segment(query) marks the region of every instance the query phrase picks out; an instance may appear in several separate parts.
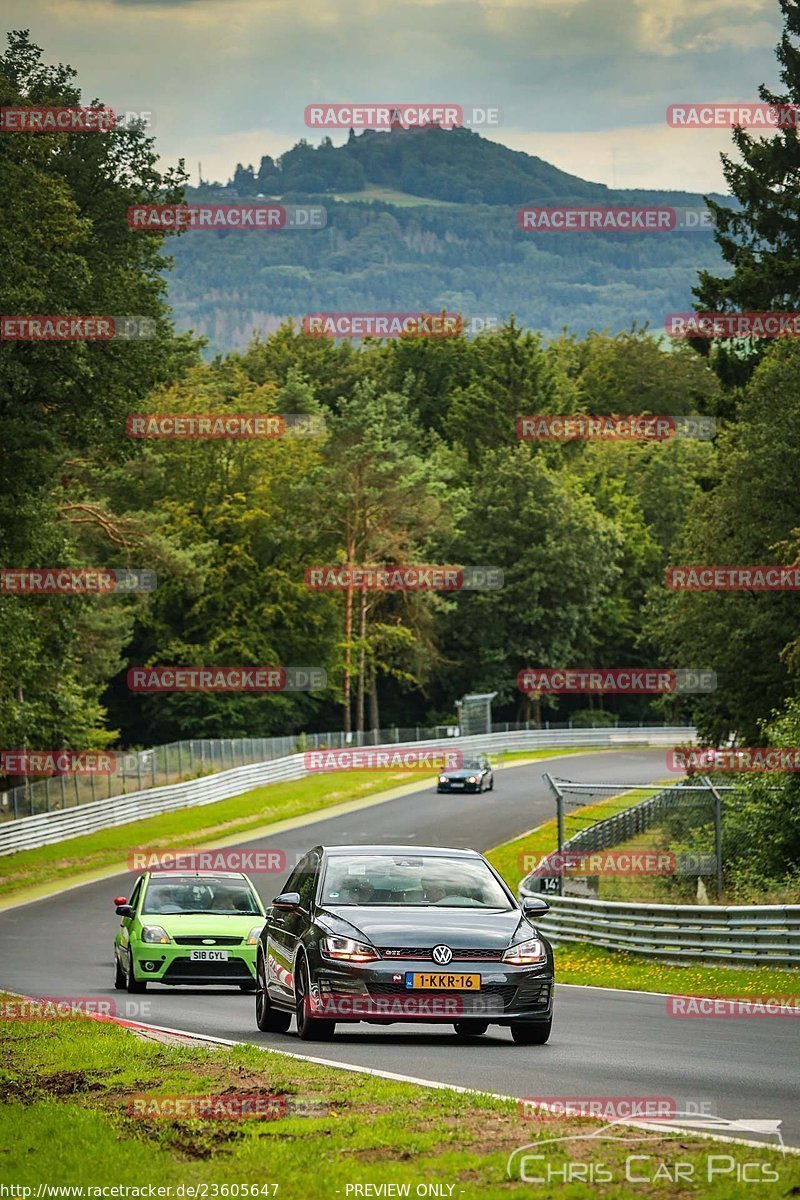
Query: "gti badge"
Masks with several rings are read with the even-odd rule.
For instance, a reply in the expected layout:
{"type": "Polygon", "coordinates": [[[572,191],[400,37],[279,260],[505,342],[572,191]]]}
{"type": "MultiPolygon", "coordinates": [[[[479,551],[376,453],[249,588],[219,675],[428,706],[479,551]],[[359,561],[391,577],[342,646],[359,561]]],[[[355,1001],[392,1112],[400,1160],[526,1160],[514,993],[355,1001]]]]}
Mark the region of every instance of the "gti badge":
{"type": "Polygon", "coordinates": [[[441,944],[434,947],[432,951],[432,959],[439,965],[447,965],[452,959],[453,953],[449,946],[441,944]]]}

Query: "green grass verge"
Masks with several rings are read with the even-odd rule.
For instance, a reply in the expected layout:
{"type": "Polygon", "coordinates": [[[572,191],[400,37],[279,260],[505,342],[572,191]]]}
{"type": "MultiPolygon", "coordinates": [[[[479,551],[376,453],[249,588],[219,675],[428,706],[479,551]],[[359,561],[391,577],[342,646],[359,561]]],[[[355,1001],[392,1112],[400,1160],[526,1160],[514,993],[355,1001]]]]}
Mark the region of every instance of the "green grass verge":
{"type": "Polygon", "coordinates": [[[607,950],[582,943],[572,943],[554,947],[557,982],[684,995],[730,996],[744,997],[794,995],[800,994],[800,970],[784,969],[773,967],[719,967],[688,963],[668,963],[658,959],[622,951],[607,950]]]}
{"type": "MultiPolygon", "coordinates": [[[[313,775],[297,781],[270,784],[246,793],[197,808],[188,808],[88,834],[33,850],[20,852],[0,858],[0,898],[44,884],[75,881],[82,875],[124,862],[131,847],[168,848],[209,845],[220,839],[242,835],[271,823],[298,817],[351,801],[355,801],[421,780],[418,771],[394,770],[381,772],[345,771],[324,775],[313,775]]],[[[541,750],[506,757],[546,758],[575,751],[541,750]]]]}
{"type": "Polygon", "coordinates": [[[416,774],[412,771],[373,772],[345,771],[330,775],[312,775],[300,780],[270,784],[212,804],[167,813],[88,834],[33,850],[19,852],[0,859],[0,897],[46,881],[73,881],[75,874],[100,869],[124,861],[131,847],[166,848],[207,844],[272,823],[362,798],[413,782],[416,774]]]}
{"type": "MultiPolygon", "coordinates": [[[[173,1199],[205,1186],[205,1196],[243,1196],[242,1184],[283,1200],[316,1200],[381,1193],[353,1191],[355,1185],[395,1185],[416,1196],[417,1185],[435,1182],[445,1189],[433,1195],[473,1198],[531,1195],[531,1183],[506,1178],[507,1156],[521,1145],[598,1130],[599,1122],[570,1117],[523,1120],[514,1102],[404,1084],[265,1053],[252,1046],[223,1049],[192,1048],[142,1041],[115,1025],[78,1017],[59,1020],[0,1022],[0,1085],[0,1152],[5,1184],[35,1189],[41,1184],[88,1187],[159,1185],[173,1199]],[[130,1115],[129,1105],[134,1097],[231,1097],[242,1093],[267,1100],[286,1097],[288,1114],[271,1120],[202,1119],[130,1115]]],[[[559,1177],[535,1190],[538,1197],[568,1196],[572,1200],[620,1200],[633,1194],[646,1198],[675,1194],[742,1200],[752,1194],[752,1183],[736,1183],[735,1164],[754,1163],[777,1176],[768,1191],[775,1200],[800,1193],[800,1160],[771,1149],[714,1144],[689,1134],[673,1136],[653,1130],[652,1142],[605,1141],[592,1147],[583,1140],[540,1146],[536,1172],[562,1173],[569,1163],[602,1162],[614,1178],[608,1183],[576,1182],[565,1188],[559,1177]],[[664,1183],[663,1166],[691,1162],[697,1183],[676,1192],[664,1183]],[[633,1153],[650,1155],[649,1165],[636,1159],[637,1174],[662,1172],[660,1182],[633,1188],[625,1180],[625,1160],[633,1153]],[[729,1169],[708,1181],[709,1156],[724,1155],[729,1169]]],[[[639,1132],[617,1126],[616,1139],[639,1132]]]]}
{"type": "MultiPolygon", "coordinates": [[[[604,949],[581,943],[570,943],[554,947],[557,981],[565,983],[682,994],[757,996],[762,995],[800,995],[800,970],[769,967],[734,967],[664,962],[652,957],[604,949]]],[[[523,855],[533,856],[537,861],[544,855],[557,849],[557,821],[551,820],[522,836],[492,849],[486,855],[514,890],[530,868],[523,865],[523,855]]],[[[565,816],[565,840],[590,821],[606,817],[633,805],[652,793],[636,791],[606,799],[565,816]]]]}

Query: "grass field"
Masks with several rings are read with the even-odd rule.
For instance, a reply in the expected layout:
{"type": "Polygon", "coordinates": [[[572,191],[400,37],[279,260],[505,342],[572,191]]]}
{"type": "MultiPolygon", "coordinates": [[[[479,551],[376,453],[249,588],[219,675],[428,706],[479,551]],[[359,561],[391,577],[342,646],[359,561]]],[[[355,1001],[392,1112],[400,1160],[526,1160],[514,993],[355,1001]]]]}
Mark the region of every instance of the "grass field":
{"type": "MultiPolygon", "coordinates": [[[[212,845],[223,839],[246,841],[248,834],[272,823],[294,818],[353,801],[358,801],[397,788],[427,781],[414,770],[347,771],[311,776],[295,781],[271,784],[234,797],[200,807],[184,809],[0,858],[0,899],[43,885],[77,882],[81,876],[123,863],[131,847],[166,848],[212,845]]],[[[505,761],[546,758],[578,751],[540,750],[505,755],[505,761]]]]}
{"type": "Polygon", "coordinates": [[[338,201],[349,202],[359,201],[366,202],[382,201],[401,207],[419,206],[456,207],[462,207],[459,203],[451,201],[445,201],[417,196],[388,188],[372,185],[359,192],[334,194],[333,199],[338,201]]]}
{"type": "Polygon", "coordinates": [[[548,1142],[601,1129],[599,1122],[577,1117],[522,1118],[515,1102],[414,1086],[301,1061],[250,1046],[227,1049],[190,1048],[142,1041],[114,1024],[75,1017],[40,1021],[0,1020],[0,1157],[4,1184],[19,1188],[74,1185],[84,1188],[161,1186],[161,1197],[279,1196],[279,1200],[319,1200],[381,1194],[363,1187],[397,1189],[381,1193],[476,1198],[532,1195],[530,1182],[520,1180],[520,1155],[515,1156],[513,1177],[505,1175],[511,1152],[536,1141],[530,1152],[544,1155],[525,1169],[554,1176],[552,1183],[536,1185],[537,1197],[567,1196],[572,1200],[665,1196],[745,1199],[753,1194],[753,1184],[736,1182],[737,1164],[749,1163],[771,1181],[767,1195],[777,1200],[800,1193],[800,1160],[773,1150],[708,1142],[691,1134],[671,1136],[652,1126],[652,1134],[615,1125],[612,1140],[548,1142]],[[274,1114],[272,1119],[156,1115],[167,1098],[204,1097],[233,1107],[244,1094],[274,1114]],[[599,1165],[612,1177],[605,1183],[577,1181],[564,1188],[563,1173],[599,1165]],[[690,1163],[695,1182],[669,1187],[664,1176],[678,1163],[690,1163]],[[634,1187],[625,1180],[626,1159],[636,1153],[637,1174],[654,1180],[634,1187]],[[146,1115],[132,1115],[134,1099],[146,1115]],[[633,1134],[645,1141],[622,1142],[633,1134]],[[442,1191],[426,1191],[434,1182],[442,1191]]]}

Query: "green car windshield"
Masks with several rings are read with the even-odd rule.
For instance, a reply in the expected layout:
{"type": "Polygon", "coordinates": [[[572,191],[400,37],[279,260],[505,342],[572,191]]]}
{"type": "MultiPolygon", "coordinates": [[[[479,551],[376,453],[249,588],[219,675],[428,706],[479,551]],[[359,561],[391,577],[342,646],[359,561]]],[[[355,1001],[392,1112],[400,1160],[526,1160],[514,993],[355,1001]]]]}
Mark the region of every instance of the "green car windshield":
{"type": "Polygon", "coordinates": [[[202,913],[220,915],[261,915],[257,900],[247,883],[242,880],[177,879],[150,879],[143,902],[142,912],[151,915],[173,915],[202,913]]]}

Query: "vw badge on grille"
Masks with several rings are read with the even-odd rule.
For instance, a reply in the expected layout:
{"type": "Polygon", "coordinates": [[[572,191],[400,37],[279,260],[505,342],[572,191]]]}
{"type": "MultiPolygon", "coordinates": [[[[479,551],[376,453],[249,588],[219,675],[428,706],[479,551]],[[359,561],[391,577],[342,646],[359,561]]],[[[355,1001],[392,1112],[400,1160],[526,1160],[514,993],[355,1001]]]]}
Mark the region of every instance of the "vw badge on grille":
{"type": "Polygon", "coordinates": [[[432,959],[439,965],[447,965],[452,959],[453,953],[449,946],[441,944],[434,947],[432,951],[432,959]]]}

